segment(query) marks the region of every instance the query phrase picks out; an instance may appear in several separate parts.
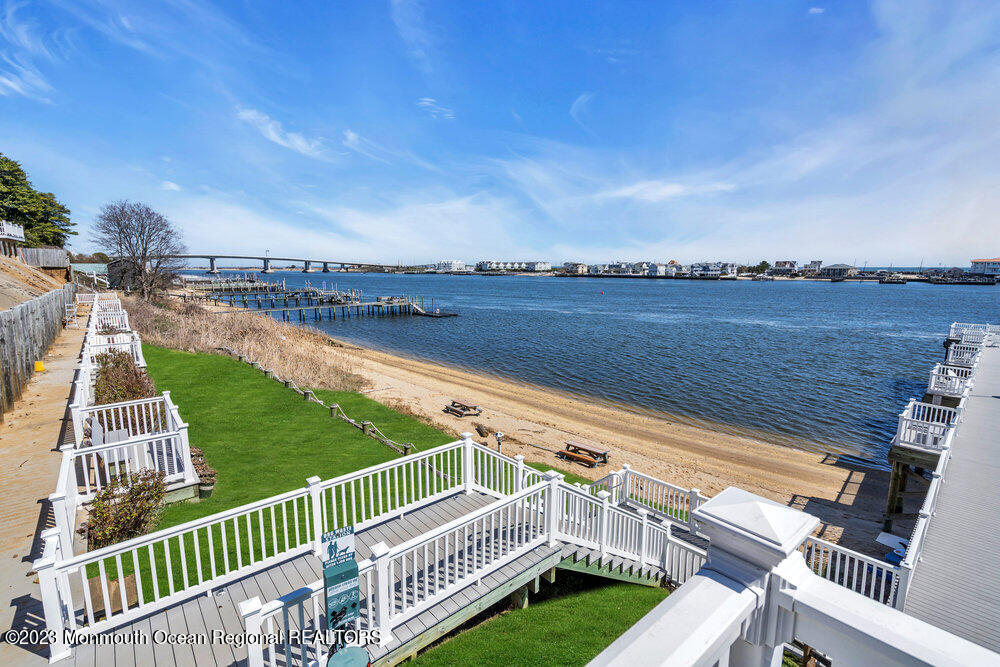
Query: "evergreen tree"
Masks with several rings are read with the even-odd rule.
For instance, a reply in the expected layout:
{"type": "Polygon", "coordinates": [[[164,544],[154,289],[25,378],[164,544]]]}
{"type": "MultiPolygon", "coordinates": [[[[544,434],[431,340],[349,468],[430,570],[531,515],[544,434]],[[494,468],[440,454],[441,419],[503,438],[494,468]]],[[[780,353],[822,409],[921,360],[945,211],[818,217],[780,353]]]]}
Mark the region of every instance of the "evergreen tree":
{"type": "Polygon", "coordinates": [[[71,229],[76,225],[70,219],[70,210],[58,201],[54,194],[40,192],[34,189],[25,172],[19,163],[0,153],[0,218],[9,222],[22,225],[25,231],[26,245],[34,247],[46,245],[64,247],[68,236],[77,234],[71,229]]]}

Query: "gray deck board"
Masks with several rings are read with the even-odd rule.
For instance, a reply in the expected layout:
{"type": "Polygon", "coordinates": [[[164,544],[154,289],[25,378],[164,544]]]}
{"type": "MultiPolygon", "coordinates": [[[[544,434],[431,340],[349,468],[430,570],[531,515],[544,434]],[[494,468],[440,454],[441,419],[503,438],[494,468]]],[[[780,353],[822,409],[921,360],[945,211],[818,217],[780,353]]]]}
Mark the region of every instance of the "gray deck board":
{"type": "Polygon", "coordinates": [[[957,428],[952,445],[952,457],[945,472],[934,515],[930,521],[918,564],[915,568],[904,606],[905,612],[992,650],[1000,652],[1000,577],[988,563],[1000,552],[1000,348],[984,348],[972,392],[967,400],[964,419],[957,428]]]}
{"type": "MultiPolygon", "coordinates": [[[[265,603],[322,578],[322,568],[317,559],[309,553],[290,558],[275,565],[219,587],[210,597],[203,594],[133,621],[116,629],[114,633],[127,633],[138,629],[148,636],[155,630],[177,633],[210,633],[214,628],[237,634],[243,632],[243,623],[239,613],[239,602],[257,596],[265,603]]],[[[133,646],[79,646],[74,649],[73,661],[75,665],[154,664],[212,664],[229,665],[246,659],[246,649],[222,645],[186,646],[182,645],[151,644],[137,652],[133,646]]],[[[392,547],[495,501],[493,497],[477,493],[454,495],[408,513],[404,516],[360,531],[357,536],[357,550],[359,559],[370,557],[372,544],[382,541],[392,547]]],[[[414,619],[416,625],[427,621],[414,619]]]]}

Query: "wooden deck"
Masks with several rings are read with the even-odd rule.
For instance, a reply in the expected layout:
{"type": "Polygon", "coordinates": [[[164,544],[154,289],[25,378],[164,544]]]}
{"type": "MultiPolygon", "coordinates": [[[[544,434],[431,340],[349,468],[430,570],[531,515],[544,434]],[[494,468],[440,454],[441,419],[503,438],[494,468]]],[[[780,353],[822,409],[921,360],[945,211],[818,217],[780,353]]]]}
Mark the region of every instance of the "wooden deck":
{"type": "MultiPolygon", "coordinates": [[[[214,629],[238,635],[245,631],[238,609],[239,602],[257,596],[263,601],[270,601],[323,578],[321,563],[311,554],[297,556],[271,567],[225,585],[213,591],[211,596],[201,595],[122,626],[109,634],[126,635],[137,631],[150,638],[156,630],[173,633],[209,636],[214,629]]],[[[97,665],[101,667],[113,665],[229,665],[245,662],[247,655],[246,649],[222,644],[213,644],[206,640],[204,645],[168,645],[164,643],[110,646],[76,646],[73,659],[77,665],[97,665]]],[[[382,541],[391,547],[406,541],[495,501],[495,497],[483,494],[458,494],[436,502],[404,516],[366,529],[356,534],[358,559],[370,558],[372,545],[382,541]]],[[[438,607],[448,607],[454,599],[466,594],[467,588],[397,629],[399,638],[383,649],[390,651],[429,623],[443,613],[438,607]]],[[[523,571],[528,565],[515,562],[507,568],[523,571]]],[[[490,577],[483,577],[484,588],[490,577]]]]}
{"type": "Polygon", "coordinates": [[[1000,651],[1000,579],[992,562],[1000,551],[1000,435],[1000,348],[984,348],[972,393],[967,399],[964,419],[957,428],[952,445],[953,454],[948,466],[933,517],[930,522],[904,605],[906,613],[995,651],[1000,651]]]}

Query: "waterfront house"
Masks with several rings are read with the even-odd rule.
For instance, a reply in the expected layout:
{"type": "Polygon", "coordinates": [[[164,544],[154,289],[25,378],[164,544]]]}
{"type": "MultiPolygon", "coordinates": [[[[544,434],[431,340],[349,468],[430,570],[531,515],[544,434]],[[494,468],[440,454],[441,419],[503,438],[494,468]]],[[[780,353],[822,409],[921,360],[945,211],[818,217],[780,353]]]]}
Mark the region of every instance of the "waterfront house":
{"type": "Polygon", "coordinates": [[[436,263],[435,268],[438,272],[444,272],[467,271],[466,264],[464,261],[456,260],[441,260],[436,263]]]}
{"type": "Polygon", "coordinates": [[[985,259],[973,259],[971,262],[971,273],[976,274],[985,275],[1000,276],[1000,257],[985,259]]]}
{"type": "Polygon", "coordinates": [[[606,271],[608,273],[622,275],[627,275],[632,273],[632,263],[621,261],[616,262],[613,262],[608,265],[606,271]]]}
{"type": "Polygon", "coordinates": [[[564,272],[568,274],[584,274],[588,273],[589,269],[588,265],[580,262],[566,262],[563,266],[564,272]]]}
{"type": "Polygon", "coordinates": [[[631,264],[631,273],[639,275],[645,275],[648,271],[651,264],[650,262],[638,262],[631,264]]]}
{"type": "Polygon", "coordinates": [[[533,272],[544,272],[551,271],[552,267],[550,262],[542,261],[531,261],[526,263],[526,270],[533,272]]]}
{"type": "Polygon", "coordinates": [[[812,260],[803,266],[800,272],[806,276],[815,276],[821,271],[822,267],[822,260],[812,260]]]}
{"type": "Polygon", "coordinates": [[[845,264],[833,264],[821,268],[818,275],[823,278],[844,278],[857,275],[858,269],[853,266],[845,264]]]}
{"type": "Polygon", "coordinates": [[[797,272],[797,262],[792,260],[778,260],[768,272],[769,275],[780,276],[789,276],[797,272]]]}
{"type": "Polygon", "coordinates": [[[667,270],[667,265],[658,263],[653,263],[648,266],[646,274],[650,276],[664,276],[668,275],[667,270]]]}
{"type": "Polygon", "coordinates": [[[704,278],[720,278],[735,277],[737,274],[737,264],[733,262],[699,262],[691,265],[690,272],[693,277],[704,278]]]}

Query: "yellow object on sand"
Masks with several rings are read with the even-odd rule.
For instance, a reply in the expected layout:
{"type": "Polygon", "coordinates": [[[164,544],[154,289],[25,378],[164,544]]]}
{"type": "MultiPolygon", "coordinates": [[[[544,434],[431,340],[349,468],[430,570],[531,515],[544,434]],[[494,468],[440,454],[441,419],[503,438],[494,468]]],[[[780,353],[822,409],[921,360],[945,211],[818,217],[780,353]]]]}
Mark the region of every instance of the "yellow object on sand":
{"type": "Polygon", "coordinates": [[[35,372],[44,372],[45,370],[44,366],[42,361],[36,361],[35,360],[34,365],[35,372]]]}

